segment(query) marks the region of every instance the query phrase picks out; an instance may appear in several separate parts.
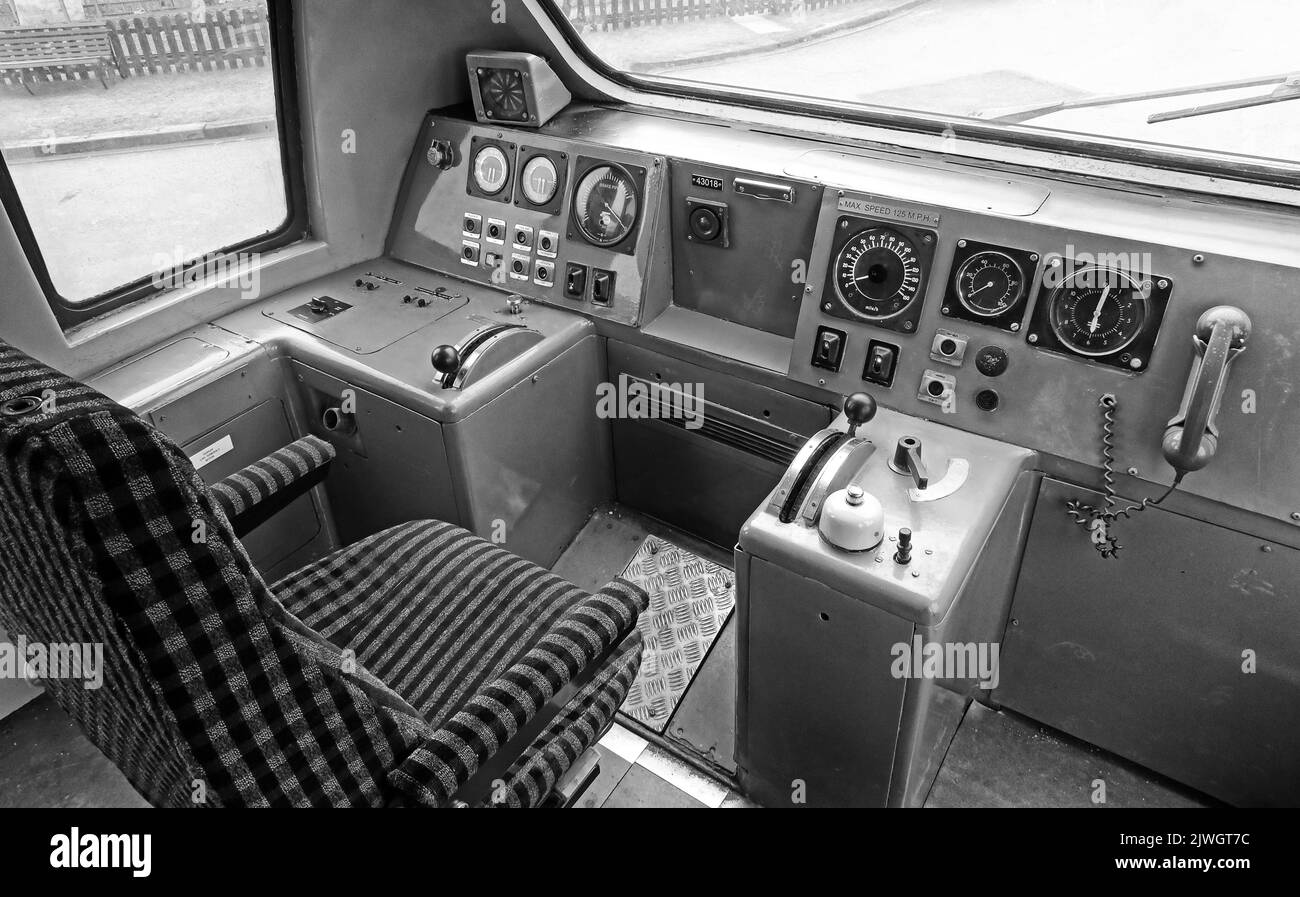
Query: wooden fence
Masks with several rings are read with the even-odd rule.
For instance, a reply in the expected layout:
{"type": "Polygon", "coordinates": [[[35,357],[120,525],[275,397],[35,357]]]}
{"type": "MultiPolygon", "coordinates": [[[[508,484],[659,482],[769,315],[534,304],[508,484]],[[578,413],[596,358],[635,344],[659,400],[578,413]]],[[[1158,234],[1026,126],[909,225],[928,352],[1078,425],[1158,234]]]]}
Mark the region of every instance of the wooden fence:
{"type": "Polygon", "coordinates": [[[559,7],[572,24],[600,30],[606,30],[752,14],[772,14],[789,15],[799,12],[858,3],[862,0],[558,0],[559,7]]]}
{"type": "Polygon", "coordinates": [[[87,19],[126,17],[141,13],[155,13],[165,11],[180,10],[189,11],[191,4],[188,0],[83,0],[83,7],[87,19]]]}
{"type": "Polygon", "coordinates": [[[130,76],[176,72],[242,68],[267,65],[270,49],[270,40],[265,9],[260,6],[251,8],[210,11],[199,20],[187,14],[141,17],[105,21],[121,65],[130,76]]]}

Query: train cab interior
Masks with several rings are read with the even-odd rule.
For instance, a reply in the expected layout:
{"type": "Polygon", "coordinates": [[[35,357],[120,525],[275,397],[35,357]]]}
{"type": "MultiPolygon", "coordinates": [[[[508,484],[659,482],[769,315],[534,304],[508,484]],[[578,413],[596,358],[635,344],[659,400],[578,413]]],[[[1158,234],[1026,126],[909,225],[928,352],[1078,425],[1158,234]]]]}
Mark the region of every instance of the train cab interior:
{"type": "Polygon", "coordinates": [[[0,806],[1049,807],[1286,807],[1300,803],[1300,120],[1295,9],[1267,0],[1235,5],[1094,0],[867,0],[736,2],[533,0],[143,0],[133,3],[0,0],[0,505],[0,806]]]}

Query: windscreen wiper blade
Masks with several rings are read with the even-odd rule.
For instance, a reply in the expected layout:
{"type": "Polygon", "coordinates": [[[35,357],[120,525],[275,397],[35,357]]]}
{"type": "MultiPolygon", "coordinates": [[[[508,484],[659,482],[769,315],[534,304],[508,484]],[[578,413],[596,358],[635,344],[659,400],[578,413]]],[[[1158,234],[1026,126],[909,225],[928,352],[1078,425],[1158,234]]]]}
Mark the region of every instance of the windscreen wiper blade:
{"type": "MultiPolygon", "coordinates": [[[[1041,104],[990,110],[978,112],[974,117],[987,121],[1011,124],[1020,123],[1065,110],[1104,106],[1204,93],[1274,85],[1280,85],[1272,94],[1232,102],[1258,105],[1292,98],[1284,96],[1273,99],[1274,95],[1300,80],[1300,75],[1288,73],[1284,74],[1189,86],[1121,94],[1099,94],[1041,104]]],[[[1170,113],[1160,113],[1149,118],[1149,124],[1170,118],[1187,117],[1187,114],[1207,114],[1219,110],[1208,105],[1199,108],[1206,111],[1191,113],[1187,110],[1180,110],[1170,113]]]]}
{"type": "Polygon", "coordinates": [[[1256,107],[1300,98],[1300,74],[1288,77],[1270,93],[1253,97],[1248,97],[1190,107],[1183,109],[1153,114],[1146,120],[1151,124],[1232,110],[1256,107]]]}

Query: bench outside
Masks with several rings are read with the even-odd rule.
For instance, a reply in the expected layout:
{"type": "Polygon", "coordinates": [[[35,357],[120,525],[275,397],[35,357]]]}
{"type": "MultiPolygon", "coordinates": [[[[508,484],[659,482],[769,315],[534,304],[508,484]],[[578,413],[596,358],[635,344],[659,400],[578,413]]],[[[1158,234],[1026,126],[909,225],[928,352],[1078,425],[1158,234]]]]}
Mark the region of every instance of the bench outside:
{"type": "Polygon", "coordinates": [[[115,67],[125,77],[105,24],[88,23],[0,29],[0,73],[11,73],[31,93],[35,93],[31,84],[42,76],[51,81],[56,80],[56,70],[62,70],[70,81],[75,73],[96,74],[106,90],[109,86],[110,69],[115,67]]]}

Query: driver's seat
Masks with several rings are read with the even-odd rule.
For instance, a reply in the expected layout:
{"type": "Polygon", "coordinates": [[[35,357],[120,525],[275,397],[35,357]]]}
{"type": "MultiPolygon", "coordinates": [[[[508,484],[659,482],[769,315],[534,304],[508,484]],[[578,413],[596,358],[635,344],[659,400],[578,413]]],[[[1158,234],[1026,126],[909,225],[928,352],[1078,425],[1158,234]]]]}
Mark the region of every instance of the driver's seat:
{"type": "Polygon", "coordinates": [[[647,601],[643,591],[621,579],[592,594],[455,526],[433,521],[415,521],[356,543],[267,587],[237,537],[294,494],[318,482],[334,453],[329,444],[310,436],[208,489],[184,454],[167,437],[127,409],[0,341],[0,625],[30,643],[103,645],[103,686],[93,691],[72,678],[45,678],[44,687],[151,804],[163,806],[310,805],[541,805],[570,765],[608,729],[639,668],[642,644],[634,623],[647,601]]]}

